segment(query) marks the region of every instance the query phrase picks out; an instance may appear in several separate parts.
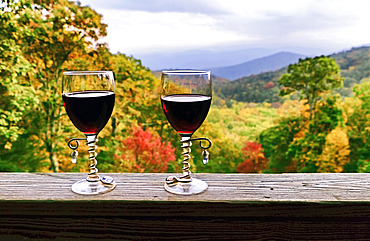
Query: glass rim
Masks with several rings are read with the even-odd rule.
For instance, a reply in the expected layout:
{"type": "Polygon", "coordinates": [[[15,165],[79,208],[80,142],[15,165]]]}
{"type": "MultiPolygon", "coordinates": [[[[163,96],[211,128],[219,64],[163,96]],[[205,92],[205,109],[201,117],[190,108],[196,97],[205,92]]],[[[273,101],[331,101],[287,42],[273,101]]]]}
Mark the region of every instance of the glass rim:
{"type": "Polygon", "coordinates": [[[69,71],[63,72],[63,75],[86,75],[103,74],[109,74],[114,72],[109,70],[108,70],[106,71],[69,71]]]}
{"type": "Polygon", "coordinates": [[[210,74],[210,71],[208,70],[201,70],[185,69],[179,69],[177,70],[162,70],[162,74],[179,75],[189,75],[206,74],[210,74]]]}

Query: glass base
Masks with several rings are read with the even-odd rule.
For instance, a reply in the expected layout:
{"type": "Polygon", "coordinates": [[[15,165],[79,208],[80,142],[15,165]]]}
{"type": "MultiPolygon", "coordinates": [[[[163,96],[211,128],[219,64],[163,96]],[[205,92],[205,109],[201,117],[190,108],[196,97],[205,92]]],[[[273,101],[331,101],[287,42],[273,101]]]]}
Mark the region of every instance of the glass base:
{"type": "Polygon", "coordinates": [[[208,185],[205,181],[199,180],[201,179],[192,178],[192,181],[187,183],[177,182],[176,184],[168,185],[166,182],[164,186],[165,190],[171,193],[181,195],[189,195],[198,194],[203,192],[208,189],[208,185]]]}
{"type": "Polygon", "coordinates": [[[108,192],[112,190],[116,187],[116,184],[113,180],[111,184],[104,184],[100,181],[92,182],[85,179],[84,179],[77,182],[72,185],[72,191],[78,194],[87,195],[93,195],[100,194],[108,192]]]}

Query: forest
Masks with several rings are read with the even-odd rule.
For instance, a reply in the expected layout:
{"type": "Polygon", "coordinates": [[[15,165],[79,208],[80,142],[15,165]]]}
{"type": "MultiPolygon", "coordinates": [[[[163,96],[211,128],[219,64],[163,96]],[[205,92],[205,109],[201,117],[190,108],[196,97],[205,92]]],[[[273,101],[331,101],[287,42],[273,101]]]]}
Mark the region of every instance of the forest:
{"type": "MultiPolygon", "coordinates": [[[[83,145],[79,148],[80,155],[76,164],[71,163],[71,151],[67,145],[69,139],[83,136],[72,124],[63,107],[61,88],[62,72],[69,70],[111,70],[115,73],[116,87],[116,103],[111,119],[98,136],[98,167],[100,172],[181,172],[181,158],[180,137],[168,123],[162,112],[160,101],[160,75],[142,65],[140,60],[122,53],[112,54],[106,44],[100,41],[107,33],[107,25],[103,23],[102,16],[87,6],[65,0],[11,1],[0,9],[0,137],[0,172],[86,172],[88,168],[87,146],[83,145]]],[[[201,149],[195,144],[192,148],[191,170],[195,172],[240,173],[325,172],[370,172],[370,47],[360,47],[331,55],[302,59],[297,63],[280,70],[246,77],[231,82],[214,76],[213,98],[212,106],[205,122],[195,133],[194,137],[209,137],[213,143],[210,151],[210,161],[204,166],[201,160],[201,149]]]]}
{"type": "MultiPolygon", "coordinates": [[[[259,102],[257,103],[267,102],[271,103],[276,102],[282,102],[283,100],[279,95],[279,80],[282,74],[286,73],[288,67],[286,67],[276,71],[266,72],[257,75],[253,75],[241,78],[234,81],[223,81],[222,83],[214,87],[215,91],[227,101],[231,99],[244,102],[259,102]]],[[[370,75],[369,71],[370,67],[370,47],[357,47],[350,50],[337,53],[330,55],[331,58],[335,59],[341,70],[341,74],[344,78],[343,85],[334,91],[334,93],[339,93],[343,97],[348,97],[353,95],[352,88],[354,84],[359,84],[369,79],[370,75]]]]}

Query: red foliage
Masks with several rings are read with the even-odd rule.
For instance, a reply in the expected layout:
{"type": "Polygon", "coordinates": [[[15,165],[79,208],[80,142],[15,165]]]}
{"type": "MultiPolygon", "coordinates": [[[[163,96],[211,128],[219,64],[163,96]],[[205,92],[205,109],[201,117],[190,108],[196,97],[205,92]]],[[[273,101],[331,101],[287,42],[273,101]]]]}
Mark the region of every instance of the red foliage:
{"type": "Polygon", "coordinates": [[[262,145],[258,143],[248,141],[242,151],[246,158],[246,159],[243,163],[239,164],[237,168],[236,169],[237,172],[242,173],[258,173],[267,168],[268,163],[268,159],[264,156],[262,145]]]}
{"type": "Polygon", "coordinates": [[[261,144],[254,142],[247,141],[247,142],[244,148],[242,148],[242,150],[243,154],[247,157],[252,157],[259,154],[262,150],[262,148],[261,144]]]}
{"type": "Polygon", "coordinates": [[[274,87],[275,86],[273,82],[271,81],[268,82],[263,86],[263,90],[269,89],[274,87]]]}
{"type": "Polygon", "coordinates": [[[173,148],[169,142],[161,142],[161,138],[155,133],[152,133],[148,130],[144,131],[141,126],[134,128],[131,136],[122,141],[122,145],[120,148],[122,155],[117,157],[127,162],[128,161],[132,163],[135,170],[126,170],[126,171],[149,172],[166,172],[168,163],[176,160],[175,152],[175,148],[173,148]]]}

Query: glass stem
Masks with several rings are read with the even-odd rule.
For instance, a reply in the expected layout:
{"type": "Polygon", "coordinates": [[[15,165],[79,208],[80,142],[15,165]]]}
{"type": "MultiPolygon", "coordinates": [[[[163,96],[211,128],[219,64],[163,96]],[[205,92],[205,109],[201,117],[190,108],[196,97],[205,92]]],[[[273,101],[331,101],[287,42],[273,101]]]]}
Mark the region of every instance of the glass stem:
{"type": "Polygon", "coordinates": [[[98,169],[96,168],[97,162],[96,158],[97,154],[95,151],[96,147],[95,142],[96,144],[96,135],[86,135],[89,155],[90,164],[89,169],[90,167],[90,171],[87,178],[87,181],[94,182],[100,181],[100,178],[98,174],[98,169]]]}
{"type": "Polygon", "coordinates": [[[189,170],[191,165],[190,165],[189,161],[191,157],[190,155],[191,149],[190,147],[192,144],[190,140],[190,137],[186,137],[182,136],[181,139],[182,146],[183,150],[182,154],[184,158],[182,162],[183,164],[183,169],[182,167],[183,173],[184,174],[180,177],[180,181],[183,182],[191,182],[192,180],[191,175],[191,171],[189,170]]]}

